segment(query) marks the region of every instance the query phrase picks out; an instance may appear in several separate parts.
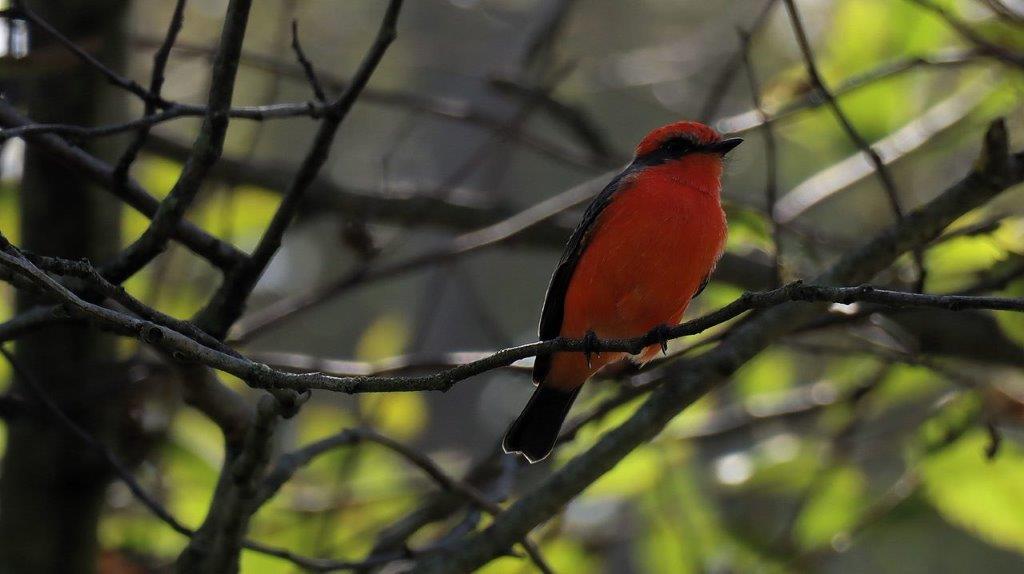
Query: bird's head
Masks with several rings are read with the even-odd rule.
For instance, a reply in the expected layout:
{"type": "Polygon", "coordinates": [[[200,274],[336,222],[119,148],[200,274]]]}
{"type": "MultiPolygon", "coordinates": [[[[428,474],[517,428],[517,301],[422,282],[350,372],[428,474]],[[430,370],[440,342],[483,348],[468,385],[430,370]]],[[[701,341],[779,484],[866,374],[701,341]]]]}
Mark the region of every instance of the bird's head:
{"type": "Polygon", "coordinates": [[[712,128],[697,122],[681,121],[658,128],[647,135],[637,147],[633,165],[652,177],[662,177],[697,190],[716,193],[720,191],[724,156],[743,141],[738,138],[724,139],[712,128]]]}
{"type": "Polygon", "coordinates": [[[724,139],[713,129],[701,123],[688,121],[680,121],[660,127],[652,131],[641,141],[636,150],[637,159],[653,165],[683,158],[690,155],[708,155],[720,158],[744,141],[738,138],[724,139]]]}

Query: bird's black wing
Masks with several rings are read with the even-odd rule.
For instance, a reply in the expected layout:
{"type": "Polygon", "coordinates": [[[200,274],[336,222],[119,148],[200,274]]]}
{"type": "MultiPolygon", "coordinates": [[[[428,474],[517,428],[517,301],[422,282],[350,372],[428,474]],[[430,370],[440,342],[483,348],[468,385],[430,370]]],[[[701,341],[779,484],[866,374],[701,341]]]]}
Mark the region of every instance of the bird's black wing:
{"type": "Polygon", "coordinates": [[[712,273],[708,273],[703,279],[697,289],[692,296],[691,299],[695,298],[701,294],[706,288],[710,282],[712,273]]]}
{"type": "MultiPolygon", "coordinates": [[[[616,176],[588,206],[580,222],[571,234],[558,265],[552,277],[547,290],[539,327],[539,336],[541,340],[550,340],[559,337],[563,320],[565,296],[577,264],[585,248],[591,232],[602,211],[612,202],[616,193],[629,184],[630,176],[641,166],[634,162],[616,176]]],[[[536,357],[533,370],[533,380],[538,383],[542,382],[548,374],[551,364],[551,355],[536,357]]]]}

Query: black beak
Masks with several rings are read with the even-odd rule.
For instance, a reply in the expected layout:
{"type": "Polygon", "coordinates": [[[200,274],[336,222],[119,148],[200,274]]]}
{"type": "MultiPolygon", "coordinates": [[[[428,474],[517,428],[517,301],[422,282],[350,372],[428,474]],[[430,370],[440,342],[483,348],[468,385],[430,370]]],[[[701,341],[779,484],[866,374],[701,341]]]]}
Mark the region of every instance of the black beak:
{"type": "Polygon", "coordinates": [[[723,156],[743,142],[743,139],[739,138],[730,138],[708,145],[705,149],[710,152],[719,154],[723,156]]]}

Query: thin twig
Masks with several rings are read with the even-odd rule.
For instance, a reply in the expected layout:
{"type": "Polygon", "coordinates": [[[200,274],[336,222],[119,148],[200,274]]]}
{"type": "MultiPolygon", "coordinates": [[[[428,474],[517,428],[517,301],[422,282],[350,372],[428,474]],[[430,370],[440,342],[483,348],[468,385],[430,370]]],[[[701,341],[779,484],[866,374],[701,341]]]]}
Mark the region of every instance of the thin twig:
{"type": "Polygon", "coordinates": [[[235,80],[242,43],[244,39],[252,0],[230,0],[218,48],[214,61],[208,100],[208,109],[191,154],[169,194],[161,203],[145,232],[112,261],[104,266],[103,274],[114,283],[122,282],[146,265],[165,248],[172,232],[194,199],[209,169],[220,156],[228,124],[227,116],[235,86],[235,80]]]}
{"type": "MultiPolygon", "coordinates": [[[[171,51],[183,26],[185,8],[187,0],[177,0],[171,18],[164,40],[154,55],[149,92],[159,99],[165,79],[165,71],[171,51]]],[[[150,126],[145,126],[138,131],[135,137],[122,154],[114,170],[114,179],[115,185],[123,187],[127,184],[127,176],[133,163],[147,140],[150,130],[150,126]]],[[[146,100],[143,116],[149,116],[155,113],[158,106],[154,100],[146,100]]]]}
{"type": "MultiPolygon", "coordinates": [[[[702,121],[709,122],[717,115],[720,108],[725,99],[724,96],[743,64],[742,46],[740,50],[732,55],[722,68],[718,75],[711,82],[711,87],[697,116],[702,121]]],[[[778,0],[766,0],[748,31],[751,37],[757,34],[767,23],[771,12],[778,0]]]]}
{"type": "Polygon", "coordinates": [[[314,94],[317,101],[322,103],[326,101],[326,96],[320,81],[312,64],[306,56],[300,44],[298,32],[298,21],[293,19],[292,24],[292,41],[291,45],[297,60],[300,64],[314,94]]]}
{"type": "MultiPolygon", "coordinates": [[[[818,70],[816,60],[794,0],[783,0],[795,35],[802,54],[809,79],[819,94],[823,97],[849,139],[869,158],[888,198],[892,212],[898,220],[904,218],[904,211],[894,179],[879,154],[854,126],[840,106],[835,96],[826,85],[818,70]]],[[[919,248],[913,253],[916,270],[916,291],[922,291],[926,277],[923,254],[919,248]]]]}
{"type": "MultiPolygon", "coordinates": [[[[499,515],[503,509],[474,486],[465,481],[453,478],[437,465],[431,458],[412,448],[368,428],[355,428],[344,430],[282,456],[268,473],[261,490],[261,500],[265,501],[270,498],[301,468],[317,457],[336,448],[353,446],[363,442],[375,443],[393,452],[421,470],[445,491],[454,493],[476,507],[493,516],[499,515]]],[[[540,571],[548,573],[553,572],[543,558],[535,544],[525,537],[521,542],[528,554],[540,571]]]]}
{"type": "Polygon", "coordinates": [[[90,67],[102,74],[109,82],[132,93],[145,102],[151,102],[160,107],[166,106],[167,102],[132,79],[122,76],[106,65],[101,62],[62,33],[33,11],[29,9],[23,0],[14,0],[13,7],[19,14],[32,24],[45,32],[90,67]]]}
{"type": "MultiPolygon", "coordinates": [[[[149,218],[156,216],[160,202],[135,181],[128,178],[123,186],[117,184],[114,167],[54,134],[39,134],[25,137],[27,144],[36,148],[75,170],[137,211],[149,218]]],[[[192,251],[220,269],[230,268],[246,257],[245,253],[213,236],[186,220],[178,220],[172,235],[192,251]]],[[[0,124],[15,127],[28,125],[32,122],[7,103],[0,100],[0,124]]]]}
{"type": "Polygon", "coordinates": [[[752,38],[748,32],[740,30],[742,62],[746,73],[751,93],[752,104],[760,116],[763,129],[764,144],[766,213],[770,226],[772,240],[774,248],[773,255],[774,286],[782,285],[781,254],[781,228],[775,214],[775,209],[778,193],[778,167],[777,146],[773,127],[768,120],[769,117],[762,104],[761,89],[756,72],[751,61],[752,38]]]}
{"type": "Polygon", "coordinates": [[[344,93],[325,107],[324,116],[310,149],[285,196],[249,259],[226,276],[221,286],[196,318],[196,323],[205,331],[221,339],[243,311],[249,295],[272,258],[279,248],[284,234],[291,222],[306,192],[314,182],[329,156],[336,133],[371,77],[397,33],[396,27],[403,0],[390,0],[375,39],[344,93]]]}

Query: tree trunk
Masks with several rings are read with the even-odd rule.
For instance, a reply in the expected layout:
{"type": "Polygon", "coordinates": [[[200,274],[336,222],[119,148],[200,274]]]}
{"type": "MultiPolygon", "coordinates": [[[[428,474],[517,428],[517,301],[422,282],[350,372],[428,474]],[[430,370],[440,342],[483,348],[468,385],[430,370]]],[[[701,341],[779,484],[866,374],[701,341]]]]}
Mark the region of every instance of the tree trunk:
{"type": "MultiPolygon", "coordinates": [[[[44,411],[24,381],[15,380],[14,393],[36,405],[8,422],[8,439],[0,477],[0,571],[7,573],[86,573],[95,571],[97,554],[97,525],[111,471],[99,456],[44,411]]],[[[20,192],[21,210],[20,244],[34,253],[104,261],[119,247],[119,213],[116,204],[59,164],[28,149],[20,192]]],[[[116,364],[114,340],[82,325],[44,329],[19,340],[14,348],[20,365],[83,428],[107,444],[111,444],[124,382],[116,364]]],[[[110,100],[111,89],[97,73],[84,65],[39,31],[32,29],[30,56],[28,68],[32,74],[22,92],[31,117],[40,122],[55,121],[86,125],[111,118],[103,110],[103,100],[110,100]]],[[[43,18],[115,69],[119,68],[124,0],[46,0],[30,4],[43,18]]],[[[43,302],[34,297],[19,295],[17,307],[20,311],[43,302]]]]}

